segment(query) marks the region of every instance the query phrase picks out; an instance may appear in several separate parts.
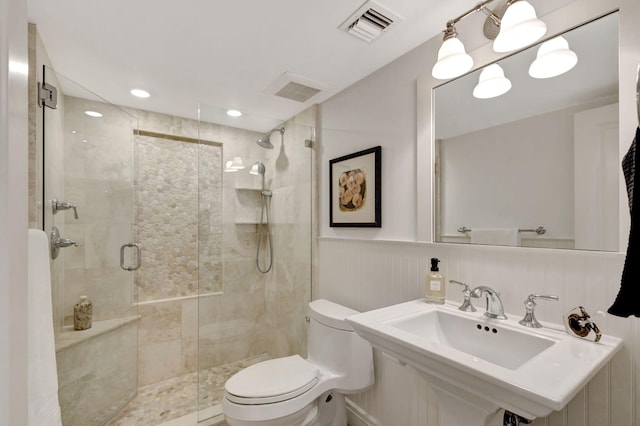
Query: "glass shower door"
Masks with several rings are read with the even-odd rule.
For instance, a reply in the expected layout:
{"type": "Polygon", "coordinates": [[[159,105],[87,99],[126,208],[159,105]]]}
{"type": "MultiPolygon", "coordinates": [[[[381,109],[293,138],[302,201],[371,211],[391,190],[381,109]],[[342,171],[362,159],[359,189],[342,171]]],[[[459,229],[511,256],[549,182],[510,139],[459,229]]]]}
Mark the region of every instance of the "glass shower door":
{"type": "Polygon", "coordinates": [[[284,131],[271,134],[272,149],[265,149],[255,143],[264,133],[213,124],[218,120],[219,108],[200,105],[199,184],[199,225],[198,246],[200,265],[198,280],[198,421],[214,418],[222,419],[221,406],[225,382],[232,374],[250,365],[267,359],[299,354],[306,356],[306,309],[311,295],[312,249],[313,151],[305,141],[313,139],[313,115],[299,116],[283,124],[284,131]],[[263,223],[263,229],[268,226],[272,237],[271,247],[260,230],[262,203],[262,175],[249,173],[256,162],[263,164],[265,189],[271,192],[269,203],[269,224],[263,223]],[[265,274],[257,268],[258,247],[260,243],[260,268],[266,271],[271,248],[272,268],[265,274]],[[215,139],[221,146],[214,154],[205,141],[215,139]],[[241,159],[244,168],[228,167],[235,160],[238,165],[241,159]]]}
{"type": "Polygon", "coordinates": [[[133,172],[135,159],[134,134],[138,128],[137,118],[104,100],[48,67],[43,67],[43,81],[57,89],[57,108],[42,107],[44,190],[43,228],[50,235],[55,227],[58,236],[76,243],[59,249],[59,254],[52,262],[52,290],[59,386],[59,397],[65,426],[103,424],[137,393],[137,298],[133,271],[140,260],[135,247],[126,245],[136,242],[134,186],[133,172]],[[82,331],[74,330],[73,313],[80,296],[87,296],[93,303],[92,328],[82,331]]]}

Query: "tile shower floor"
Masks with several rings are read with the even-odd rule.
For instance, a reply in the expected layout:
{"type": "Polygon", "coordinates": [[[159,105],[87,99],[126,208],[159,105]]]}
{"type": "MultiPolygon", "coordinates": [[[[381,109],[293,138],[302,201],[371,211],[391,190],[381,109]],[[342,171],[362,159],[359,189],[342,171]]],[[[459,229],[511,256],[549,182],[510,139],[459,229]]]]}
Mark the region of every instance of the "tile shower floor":
{"type": "Polygon", "coordinates": [[[197,390],[199,385],[201,398],[200,407],[211,407],[220,403],[224,389],[224,384],[229,377],[238,371],[248,366],[268,359],[268,355],[264,354],[212,368],[201,373],[201,382],[198,386],[198,373],[196,372],[173,378],[154,384],[139,388],[136,397],[131,401],[112,419],[108,422],[106,426],[155,426],[195,413],[197,409],[197,390]]]}

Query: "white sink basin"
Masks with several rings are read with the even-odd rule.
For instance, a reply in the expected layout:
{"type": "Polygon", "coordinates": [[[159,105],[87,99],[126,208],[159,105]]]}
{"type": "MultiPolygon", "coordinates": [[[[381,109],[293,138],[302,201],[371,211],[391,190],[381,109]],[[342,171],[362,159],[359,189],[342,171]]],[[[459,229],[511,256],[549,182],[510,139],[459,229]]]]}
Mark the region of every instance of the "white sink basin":
{"type": "Polygon", "coordinates": [[[428,339],[431,343],[449,347],[494,364],[511,370],[515,370],[554,344],[556,340],[543,336],[524,333],[496,324],[487,324],[483,316],[480,322],[473,316],[449,312],[443,309],[430,309],[430,310],[398,318],[386,323],[392,326],[421,338],[428,339]]]}
{"type": "MultiPolygon", "coordinates": [[[[548,415],[553,411],[562,409],[613,356],[622,347],[622,339],[604,335],[598,344],[571,336],[560,326],[550,326],[539,329],[531,329],[518,324],[519,315],[508,314],[509,320],[490,319],[484,316],[481,308],[472,313],[457,310],[457,305],[430,305],[421,299],[355,315],[347,319],[358,334],[389,355],[418,369],[428,380],[432,387],[443,389],[457,398],[466,398],[475,408],[485,403],[487,416],[495,409],[503,408],[530,419],[548,415]]],[[[444,416],[455,421],[461,421],[454,412],[444,416]]],[[[486,421],[472,424],[490,424],[486,421]]],[[[474,419],[477,413],[468,417],[474,419]]]]}

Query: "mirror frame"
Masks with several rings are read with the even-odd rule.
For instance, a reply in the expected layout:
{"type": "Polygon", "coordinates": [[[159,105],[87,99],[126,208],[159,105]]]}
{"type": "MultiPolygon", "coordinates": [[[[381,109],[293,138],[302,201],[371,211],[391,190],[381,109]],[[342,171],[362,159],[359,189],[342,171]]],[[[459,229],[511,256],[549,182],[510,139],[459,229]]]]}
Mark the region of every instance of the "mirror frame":
{"type": "MultiPolygon", "coordinates": [[[[637,65],[640,60],[640,31],[637,27],[637,22],[640,18],[640,3],[636,0],[577,0],[542,17],[548,28],[547,35],[540,42],[611,12],[619,11],[619,128],[619,161],[625,155],[633,139],[638,122],[635,93],[637,65]]],[[[433,79],[429,70],[417,79],[417,113],[416,170],[417,186],[416,207],[417,211],[416,236],[417,241],[434,242],[435,217],[434,204],[435,183],[434,164],[435,143],[433,127],[433,89],[446,81],[433,79]]],[[[624,176],[619,172],[619,208],[620,220],[619,239],[620,251],[626,251],[630,221],[624,176]]],[[[493,52],[491,42],[487,41],[483,46],[469,53],[474,59],[474,67],[471,72],[518,52],[513,52],[503,55],[493,52]]],[[[429,42],[432,46],[434,61],[441,42],[439,35],[429,42]]],[[[481,27],[477,35],[481,37],[481,27]]],[[[524,248],[531,250],[541,250],[533,248],[524,248]]]]}

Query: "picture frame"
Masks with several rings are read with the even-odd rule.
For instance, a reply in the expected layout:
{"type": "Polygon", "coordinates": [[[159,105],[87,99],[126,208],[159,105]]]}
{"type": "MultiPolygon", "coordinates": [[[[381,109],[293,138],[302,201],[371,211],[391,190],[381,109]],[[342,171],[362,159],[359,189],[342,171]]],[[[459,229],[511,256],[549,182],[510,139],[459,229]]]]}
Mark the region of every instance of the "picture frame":
{"type": "Polygon", "coordinates": [[[329,161],[329,167],[330,227],[381,227],[381,145],[343,156],[329,161]]]}

